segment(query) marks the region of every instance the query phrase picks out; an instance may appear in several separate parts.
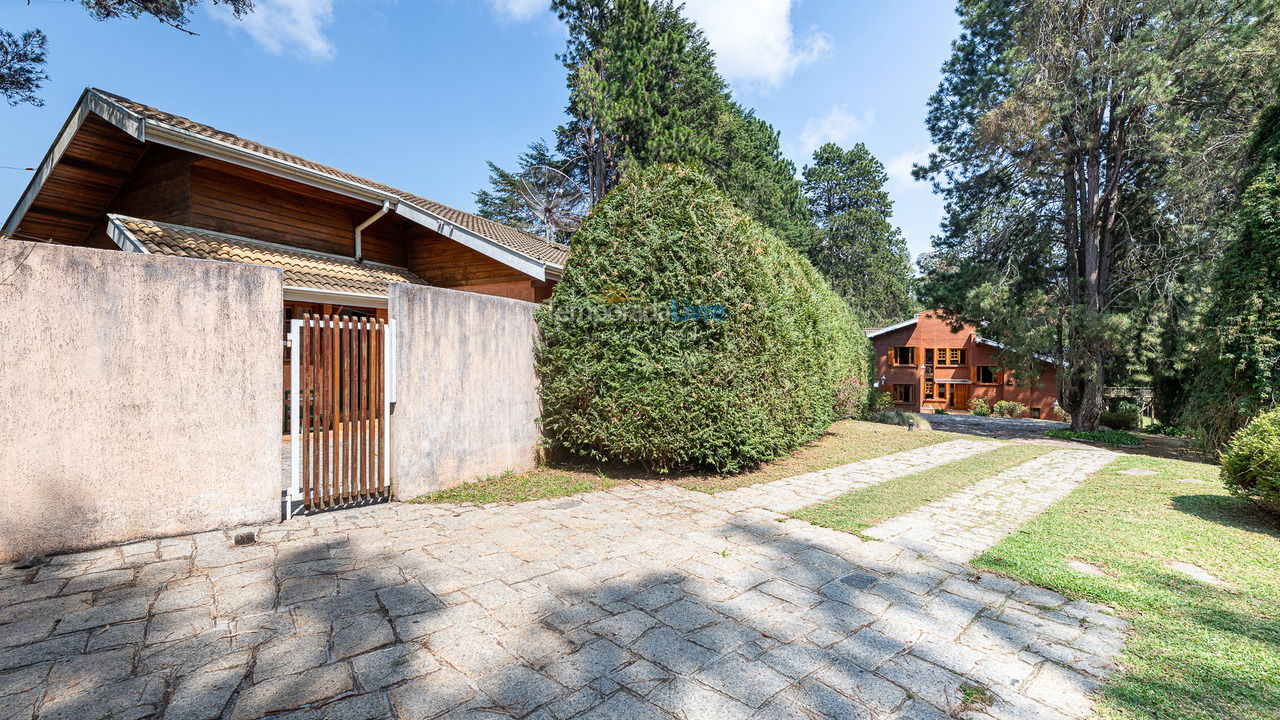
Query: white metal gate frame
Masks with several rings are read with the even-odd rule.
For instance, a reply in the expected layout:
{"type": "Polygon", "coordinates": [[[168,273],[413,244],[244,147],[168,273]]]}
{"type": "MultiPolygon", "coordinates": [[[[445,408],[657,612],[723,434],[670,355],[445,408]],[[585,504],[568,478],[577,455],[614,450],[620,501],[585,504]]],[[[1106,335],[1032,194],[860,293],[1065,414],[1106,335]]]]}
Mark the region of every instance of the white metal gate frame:
{"type": "MultiPolygon", "coordinates": [[[[285,500],[284,519],[290,519],[294,513],[295,507],[302,505],[301,474],[301,399],[298,390],[300,386],[300,344],[301,328],[306,321],[302,319],[291,319],[289,335],[290,361],[290,427],[291,481],[285,500]]],[[[391,406],[396,400],[396,347],[395,320],[387,320],[384,332],[383,365],[384,374],[383,433],[382,462],[384,475],[388,480],[388,488],[392,483],[390,460],[390,442],[391,406]]],[[[344,321],[327,321],[312,319],[312,327],[344,327],[344,321]]],[[[354,324],[347,321],[346,326],[350,327],[354,324]]]]}

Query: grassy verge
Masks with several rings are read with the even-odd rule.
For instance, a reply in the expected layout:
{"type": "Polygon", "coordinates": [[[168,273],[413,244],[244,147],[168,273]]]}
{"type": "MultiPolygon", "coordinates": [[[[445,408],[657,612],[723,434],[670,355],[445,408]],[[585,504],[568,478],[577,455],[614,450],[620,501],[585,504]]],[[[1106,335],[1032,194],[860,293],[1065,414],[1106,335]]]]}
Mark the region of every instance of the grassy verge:
{"type": "Polygon", "coordinates": [[[898,516],[969,486],[981,480],[1050,452],[1056,448],[1040,445],[1014,444],[1000,447],[995,450],[887,481],[880,484],[846,493],[831,500],[795,511],[790,516],[821,526],[853,533],[858,533],[883,521],[898,516]]]}
{"type": "Polygon", "coordinates": [[[1137,447],[1142,445],[1142,439],[1128,432],[1108,429],[1102,429],[1094,431],[1078,431],[1066,429],[1054,429],[1043,432],[1047,437],[1059,439],[1076,440],[1126,447],[1137,447]]]}
{"type": "Polygon", "coordinates": [[[604,489],[614,486],[618,482],[599,474],[561,472],[551,469],[541,469],[524,473],[504,473],[500,475],[487,477],[479,481],[416,497],[408,502],[415,503],[514,503],[565,496],[604,489]]]}
{"type": "Polygon", "coordinates": [[[1113,677],[1103,689],[1100,717],[1123,719],[1260,720],[1280,717],[1280,524],[1247,501],[1227,495],[1217,479],[1217,467],[1175,460],[1128,456],[1110,465],[1022,530],[977,559],[974,564],[1073,596],[1110,605],[1133,623],[1134,633],[1121,659],[1126,671],[1113,677]],[[1192,563],[1227,583],[1221,587],[1194,579],[1167,566],[1171,562],[1192,563]],[[1074,571],[1065,564],[1071,559],[1089,563],[1106,573],[1096,576],[1074,571]],[[1130,468],[1156,472],[1142,476],[1121,474],[1130,468]]]}
{"type": "Polygon", "coordinates": [[[607,488],[622,482],[637,483],[673,482],[685,488],[710,493],[714,493],[833,467],[878,456],[957,439],[974,439],[970,436],[943,432],[908,431],[905,427],[860,421],[846,420],[833,424],[823,436],[783,458],[737,475],[712,475],[697,473],[679,473],[659,474],[632,467],[564,463],[547,465],[522,473],[509,473],[416,498],[412,502],[516,502],[568,495],[607,488]]]}

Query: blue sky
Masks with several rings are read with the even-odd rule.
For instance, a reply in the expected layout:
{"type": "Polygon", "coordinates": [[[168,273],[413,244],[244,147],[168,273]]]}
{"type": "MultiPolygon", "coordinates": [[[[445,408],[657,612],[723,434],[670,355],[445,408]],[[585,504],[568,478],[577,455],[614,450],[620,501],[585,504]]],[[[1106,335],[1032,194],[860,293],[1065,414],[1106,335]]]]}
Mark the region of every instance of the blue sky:
{"type": "MultiPolygon", "coordinates": [[[[44,108],[0,106],[0,165],[24,167],[37,164],[84,86],[95,86],[467,210],[473,209],[472,192],[486,184],[485,159],[507,166],[531,139],[546,137],[563,118],[564,71],[553,55],[564,47],[564,31],[540,0],[255,0],[259,10],[244,21],[234,21],[216,7],[199,10],[190,27],[200,35],[192,37],[149,20],[96,23],[76,3],[63,0],[5,1],[0,9],[0,27],[14,32],[37,26],[49,35],[50,61],[44,108]]],[[[925,184],[910,181],[910,165],[930,150],[924,108],[958,28],[951,0],[687,0],[687,12],[705,29],[737,98],[775,126],[788,156],[801,165],[820,142],[865,143],[889,170],[896,217],[914,256],[926,250],[942,216],[942,203],[925,184]]],[[[25,185],[30,173],[0,168],[0,205],[6,215],[25,185]]]]}

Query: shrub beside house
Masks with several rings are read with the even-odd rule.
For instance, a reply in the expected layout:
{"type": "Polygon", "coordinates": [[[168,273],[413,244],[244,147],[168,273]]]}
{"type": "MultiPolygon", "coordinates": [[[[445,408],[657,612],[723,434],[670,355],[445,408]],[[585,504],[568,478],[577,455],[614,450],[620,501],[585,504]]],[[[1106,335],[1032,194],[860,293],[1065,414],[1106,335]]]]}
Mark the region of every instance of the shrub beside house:
{"type": "Polygon", "coordinates": [[[662,471],[695,466],[734,472],[779,456],[820,435],[839,414],[856,414],[866,405],[871,349],[854,313],[805,259],[745,214],[701,173],[675,166],[659,166],[632,173],[600,203],[574,237],[574,250],[561,284],[539,317],[544,432],[554,447],[598,460],[640,464],[662,471]]]}

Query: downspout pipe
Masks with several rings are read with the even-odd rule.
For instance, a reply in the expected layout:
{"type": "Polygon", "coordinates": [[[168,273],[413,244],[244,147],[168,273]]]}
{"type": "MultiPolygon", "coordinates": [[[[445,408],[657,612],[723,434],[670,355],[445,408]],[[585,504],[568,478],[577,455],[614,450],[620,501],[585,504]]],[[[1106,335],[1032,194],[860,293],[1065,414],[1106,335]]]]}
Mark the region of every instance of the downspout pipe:
{"type": "Polygon", "coordinates": [[[374,214],[356,227],[354,231],[354,257],[357,262],[363,262],[362,243],[362,232],[379,219],[388,213],[392,208],[391,203],[384,200],[381,208],[374,214]]]}

